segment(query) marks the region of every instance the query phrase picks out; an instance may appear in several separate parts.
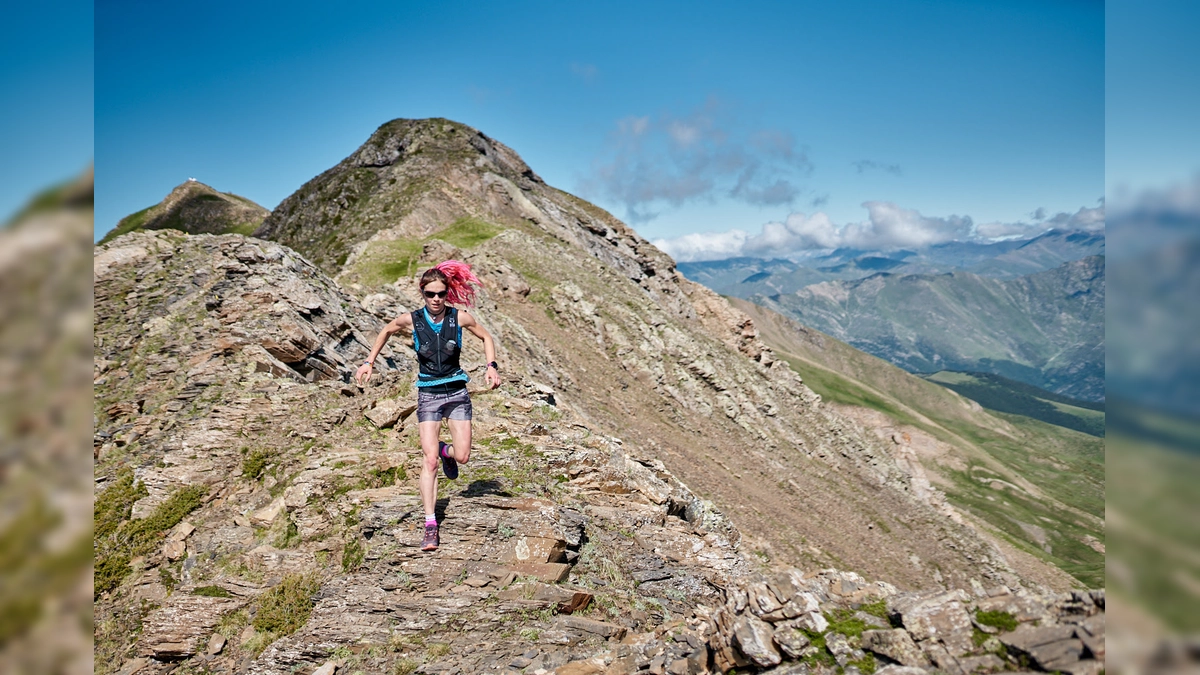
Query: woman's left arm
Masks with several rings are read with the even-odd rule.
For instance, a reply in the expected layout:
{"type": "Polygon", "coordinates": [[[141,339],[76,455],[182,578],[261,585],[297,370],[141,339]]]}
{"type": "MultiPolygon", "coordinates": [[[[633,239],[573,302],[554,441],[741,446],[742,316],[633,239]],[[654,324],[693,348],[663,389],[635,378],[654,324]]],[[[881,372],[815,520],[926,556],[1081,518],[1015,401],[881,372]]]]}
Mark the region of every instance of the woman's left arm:
{"type": "Polygon", "coordinates": [[[489,331],[476,321],[474,317],[465,311],[459,311],[459,322],[460,326],[482,340],[484,344],[485,359],[488,363],[485,378],[489,386],[493,389],[499,386],[501,382],[495,360],[496,356],[494,340],[489,331]]]}

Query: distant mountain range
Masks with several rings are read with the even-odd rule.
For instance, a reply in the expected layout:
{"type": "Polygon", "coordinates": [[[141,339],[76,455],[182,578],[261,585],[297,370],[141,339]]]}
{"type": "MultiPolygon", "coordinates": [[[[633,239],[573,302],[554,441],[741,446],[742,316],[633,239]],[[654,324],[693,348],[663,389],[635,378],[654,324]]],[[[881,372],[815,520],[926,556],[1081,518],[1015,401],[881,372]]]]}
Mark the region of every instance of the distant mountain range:
{"type": "Polygon", "coordinates": [[[714,261],[678,263],[678,268],[685,276],[722,294],[745,298],[758,294],[790,293],[812,284],[828,281],[860,279],[881,272],[896,274],[937,274],[961,270],[985,277],[1009,279],[1055,268],[1065,263],[1091,256],[1105,254],[1105,240],[1102,233],[1079,231],[1052,230],[1032,238],[989,243],[950,242],[915,250],[877,251],[843,248],[822,255],[796,259],[767,259],[743,257],[714,261]]]}
{"type": "Polygon", "coordinates": [[[1104,257],[1093,256],[1046,271],[1009,280],[990,278],[962,271],[933,275],[901,275],[882,273],[864,279],[822,282],[789,294],[754,295],[750,299],[913,372],[926,373],[947,370],[989,372],[1043,388],[1055,393],[1087,401],[1104,400],[1104,257]]]}
{"type": "Polygon", "coordinates": [[[678,265],[684,275],[725,295],[749,299],[913,372],[931,373],[945,369],[996,374],[1080,400],[1104,400],[1104,236],[1100,233],[1054,230],[1030,239],[989,243],[953,242],[920,249],[881,252],[845,248],[802,260],[740,258],[678,265]]]}

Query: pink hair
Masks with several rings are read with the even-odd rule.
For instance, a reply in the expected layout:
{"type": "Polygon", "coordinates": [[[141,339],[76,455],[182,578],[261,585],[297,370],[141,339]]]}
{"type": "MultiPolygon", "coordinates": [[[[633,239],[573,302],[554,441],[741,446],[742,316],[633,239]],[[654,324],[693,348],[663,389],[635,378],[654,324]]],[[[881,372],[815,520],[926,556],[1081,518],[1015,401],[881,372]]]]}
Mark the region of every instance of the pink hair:
{"type": "Polygon", "coordinates": [[[419,285],[422,290],[429,283],[435,280],[443,281],[447,288],[447,301],[452,304],[464,305],[468,307],[473,306],[478,289],[482,284],[475,274],[471,270],[470,265],[456,260],[447,260],[426,271],[422,276],[419,285]]]}

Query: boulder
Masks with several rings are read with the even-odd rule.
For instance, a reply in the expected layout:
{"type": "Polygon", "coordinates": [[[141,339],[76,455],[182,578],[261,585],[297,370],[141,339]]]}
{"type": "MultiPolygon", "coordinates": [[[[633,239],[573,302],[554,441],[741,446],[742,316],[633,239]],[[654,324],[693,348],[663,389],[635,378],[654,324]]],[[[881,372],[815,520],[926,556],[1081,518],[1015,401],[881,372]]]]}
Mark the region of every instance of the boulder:
{"type": "Polygon", "coordinates": [[[1053,671],[1062,670],[1084,658],[1084,642],[1075,636],[1076,627],[1071,625],[1052,625],[1043,627],[1023,626],[1012,632],[1001,635],[999,639],[1011,653],[1015,652],[1030,657],[1042,670],[1053,671]]]}
{"type": "Polygon", "coordinates": [[[916,667],[925,667],[929,666],[929,661],[912,639],[908,632],[902,629],[890,630],[868,630],[863,632],[861,639],[862,648],[873,653],[905,666],[916,667]]]}
{"type": "Polygon", "coordinates": [[[797,627],[786,625],[776,625],[773,637],[774,641],[787,656],[792,659],[798,659],[804,657],[804,650],[810,646],[811,641],[805,633],[797,627]]]}
{"type": "Polygon", "coordinates": [[[514,562],[547,563],[557,563],[564,562],[567,544],[564,540],[530,536],[522,536],[510,539],[500,556],[500,560],[505,563],[514,562]]]}
{"type": "Polygon", "coordinates": [[[744,615],[737,618],[733,623],[733,631],[736,641],[736,645],[744,655],[760,667],[768,667],[777,665],[783,660],[773,644],[773,630],[770,624],[752,615],[744,615]]]}
{"type": "Polygon", "coordinates": [[[364,412],[364,416],[378,428],[383,429],[391,428],[415,411],[415,406],[407,405],[396,399],[381,399],[364,412]]]}
{"type": "Polygon", "coordinates": [[[266,527],[270,525],[280,514],[285,511],[286,505],[284,497],[280,496],[274,500],[267,506],[255,511],[248,517],[251,524],[266,527]]]}
{"type": "Polygon", "coordinates": [[[211,634],[222,614],[235,609],[244,604],[243,600],[181,594],[177,593],[169,598],[164,606],[150,614],[144,622],[142,634],[138,641],[138,655],[162,660],[171,660],[185,658],[195,655],[201,647],[203,637],[211,634]]]}
{"type": "Polygon", "coordinates": [[[916,642],[936,640],[943,644],[952,655],[958,656],[973,650],[972,621],[964,606],[968,599],[964,591],[957,590],[930,594],[912,594],[891,599],[891,611],[916,642]]]}

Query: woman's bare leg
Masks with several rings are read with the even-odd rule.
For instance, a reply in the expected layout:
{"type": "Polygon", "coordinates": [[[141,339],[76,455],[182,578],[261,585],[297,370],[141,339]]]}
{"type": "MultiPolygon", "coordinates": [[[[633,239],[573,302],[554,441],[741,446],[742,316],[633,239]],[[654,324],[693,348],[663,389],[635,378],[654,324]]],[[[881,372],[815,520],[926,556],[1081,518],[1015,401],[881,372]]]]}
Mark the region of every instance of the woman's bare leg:
{"type": "Polygon", "coordinates": [[[470,456],[472,445],[472,429],[470,420],[447,420],[449,427],[452,443],[452,447],[450,451],[451,456],[461,465],[468,463],[470,456]]]}
{"type": "Polygon", "coordinates": [[[439,434],[441,422],[419,422],[418,427],[423,454],[422,468],[419,483],[421,496],[426,515],[435,513],[437,493],[437,475],[439,468],[439,434]]]}

